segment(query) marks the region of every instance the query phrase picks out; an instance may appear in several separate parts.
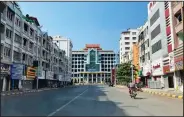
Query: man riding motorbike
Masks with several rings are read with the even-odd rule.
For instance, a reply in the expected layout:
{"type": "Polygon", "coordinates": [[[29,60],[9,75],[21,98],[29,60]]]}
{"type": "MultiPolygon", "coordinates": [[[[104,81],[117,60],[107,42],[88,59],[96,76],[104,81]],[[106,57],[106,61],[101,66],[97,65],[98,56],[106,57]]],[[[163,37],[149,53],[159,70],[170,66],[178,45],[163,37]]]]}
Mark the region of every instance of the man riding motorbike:
{"type": "Polygon", "coordinates": [[[129,94],[132,94],[133,91],[137,91],[137,83],[131,82],[128,84],[129,92],[129,94]]]}

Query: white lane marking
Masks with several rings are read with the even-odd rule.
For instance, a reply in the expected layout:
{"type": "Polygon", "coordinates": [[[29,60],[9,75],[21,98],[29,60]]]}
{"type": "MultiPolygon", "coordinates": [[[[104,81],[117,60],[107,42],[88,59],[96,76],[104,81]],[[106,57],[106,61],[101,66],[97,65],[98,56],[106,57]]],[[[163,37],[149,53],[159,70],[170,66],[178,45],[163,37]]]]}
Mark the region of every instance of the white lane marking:
{"type": "Polygon", "coordinates": [[[81,93],[77,96],[64,105],[57,109],[53,112],[48,115],[47,117],[53,116],[55,114],[59,111],[66,107],[68,105],[75,100],[85,93],[88,89],[87,89],[81,93]]]}

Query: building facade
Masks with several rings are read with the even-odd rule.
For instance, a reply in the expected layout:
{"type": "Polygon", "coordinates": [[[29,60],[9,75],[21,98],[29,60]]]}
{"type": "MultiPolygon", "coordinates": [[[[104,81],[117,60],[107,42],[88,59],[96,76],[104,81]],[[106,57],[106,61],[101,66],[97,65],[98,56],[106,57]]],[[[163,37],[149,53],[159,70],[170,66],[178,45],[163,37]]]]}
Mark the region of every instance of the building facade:
{"type": "Polygon", "coordinates": [[[71,81],[72,73],[72,51],[73,45],[71,40],[67,38],[60,36],[53,36],[53,42],[57,44],[59,48],[65,51],[66,52],[66,56],[68,60],[67,66],[68,67],[66,72],[65,70],[65,79],[63,79],[67,82],[71,81]]]}
{"type": "MultiPolygon", "coordinates": [[[[1,35],[1,70],[6,72],[6,76],[1,74],[2,78],[3,85],[2,86],[2,91],[11,90],[18,88],[21,83],[22,88],[28,89],[37,87],[36,86],[35,81],[37,76],[39,80],[39,86],[43,87],[47,85],[47,83],[43,80],[51,79],[53,79],[51,80],[58,79],[54,77],[54,73],[55,71],[53,70],[54,64],[52,63],[53,58],[52,51],[54,47],[53,44],[53,39],[49,36],[47,32],[42,31],[39,23],[36,17],[30,16],[28,15],[24,16],[21,11],[18,4],[15,2],[5,2],[6,6],[5,10],[2,14],[1,22],[5,29],[4,33],[2,34],[1,35]],[[35,65],[39,67],[36,70],[35,65]]],[[[59,57],[58,59],[63,59],[61,58],[65,55],[59,57]]]]}
{"type": "Polygon", "coordinates": [[[163,64],[164,66],[163,62],[164,58],[168,57],[167,39],[166,30],[165,10],[165,3],[163,2],[150,2],[148,5],[148,23],[149,31],[148,33],[150,41],[150,46],[151,46],[150,50],[151,58],[151,62],[152,80],[156,81],[160,81],[162,86],[159,87],[168,87],[166,83],[168,81],[165,77],[164,79],[163,64]]]}
{"type": "Polygon", "coordinates": [[[116,64],[116,55],[114,51],[110,50],[102,50],[102,49],[99,44],[86,44],[86,48],[85,46],[84,50],[78,51],[72,51],[72,78],[75,79],[79,80],[79,82],[92,83],[96,83],[109,82],[110,80],[111,74],[111,70],[116,64]]]}
{"type": "Polygon", "coordinates": [[[183,14],[184,10],[183,6],[183,2],[179,2],[175,1],[177,2],[171,2],[171,13],[172,13],[171,15],[173,23],[172,24],[173,28],[174,46],[174,62],[175,66],[174,64],[175,69],[174,73],[175,79],[175,89],[179,90],[183,92],[183,78],[184,74],[183,67],[183,41],[184,37],[183,30],[183,19],[184,15],[183,14]]]}
{"type": "MultiPolygon", "coordinates": [[[[134,44],[133,43],[132,52],[132,63],[135,67],[138,71],[140,69],[139,64],[139,48],[138,43],[134,44]]],[[[139,82],[140,78],[139,79],[139,75],[137,71],[134,72],[136,72],[134,77],[136,82],[139,82]]]]}
{"type": "Polygon", "coordinates": [[[129,58],[128,55],[128,54],[131,50],[132,45],[136,43],[138,40],[138,36],[139,28],[137,29],[128,29],[127,31],[123,31],[121,34],[119,42],[120,46],[119,44],[120,50],[120,63],[122,63],[126,62],[126,59],[123,58],[129,58]]]}
{"type": "Polygon", "coordinates": [[[148,33],[149,32],[148,21],[141,27],[139,34],[138,39],[139,37],[138,41],[139,51],[139,66],[140,68],[139,73],[139,77],[142,79],[140,79],[143,83],[144,86],[147,86],[148,84],[148,80],[152,77],[150,76],[151,74],[151,67],[150,63],[151,65],[150,58],[150,41],[148,33]]]}

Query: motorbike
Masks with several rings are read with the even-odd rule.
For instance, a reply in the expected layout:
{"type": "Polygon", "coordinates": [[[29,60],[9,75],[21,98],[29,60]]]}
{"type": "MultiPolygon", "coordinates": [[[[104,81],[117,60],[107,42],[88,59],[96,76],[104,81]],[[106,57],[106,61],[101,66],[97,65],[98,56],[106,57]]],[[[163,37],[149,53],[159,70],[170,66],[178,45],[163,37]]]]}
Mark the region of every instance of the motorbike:
{"type": "Polygon", "coordinates": [[[137,94],[136,91],[132,91],[132,94],[131,92],[130,97],[135,99],[137,94]]]}

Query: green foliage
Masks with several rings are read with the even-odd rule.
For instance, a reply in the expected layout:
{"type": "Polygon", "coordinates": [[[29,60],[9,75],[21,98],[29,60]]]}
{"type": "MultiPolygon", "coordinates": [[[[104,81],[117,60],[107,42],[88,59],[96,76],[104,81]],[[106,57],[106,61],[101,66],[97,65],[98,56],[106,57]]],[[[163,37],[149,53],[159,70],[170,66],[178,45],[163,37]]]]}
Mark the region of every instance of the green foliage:
{"type": "MultiPolygon", "coordinates": [[[[132,75],[131,67],[131,63],[130,62],[128,63],[124,63],[119,65],[116,73],[118,81],[122,83],[126,83],[125,84],[131,81],[131,75],[132,77],[131,73],[132,75]]],[[[137,69],[135,67],[135,65],[133,69],[136,69],[137,72],[137,69]]]]}

